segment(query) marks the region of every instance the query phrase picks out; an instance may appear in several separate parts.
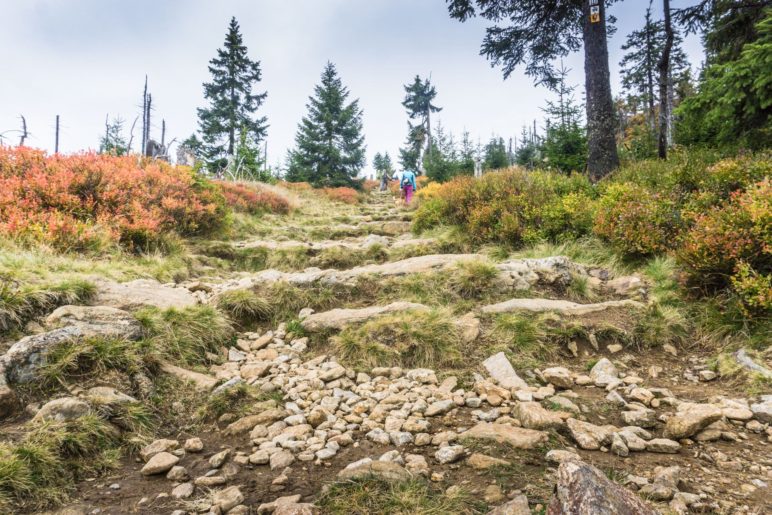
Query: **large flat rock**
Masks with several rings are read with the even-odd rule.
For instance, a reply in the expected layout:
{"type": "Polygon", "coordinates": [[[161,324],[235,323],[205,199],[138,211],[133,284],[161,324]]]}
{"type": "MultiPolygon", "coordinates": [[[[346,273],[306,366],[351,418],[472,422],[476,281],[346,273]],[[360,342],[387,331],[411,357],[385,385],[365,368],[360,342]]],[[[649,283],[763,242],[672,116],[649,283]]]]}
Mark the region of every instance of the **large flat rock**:
{"type": "Polygon", "coordinates": [[[175,308],[184,308],[197,304],[197,298],[186,288],[162,284],[158,281],[147,279],[140,279],[123,283],[101,280],[97,282],[98,293],[95,300],[95,304],[129,310],[152,306],[162,309],[175,308]]]}
{"type": "Polygon", "coordinates": [[[350,324],[364,322],[371,319],[388,314],[414,310],[426,310],[430,308],[422,304],[406,302],[395,302],[390,304],[381,306],[373,306],[365,308],[355,309],[336,309],[325,312],[311,314],[302,321],[301,325],[306,330],[312,332],[327,330],[339,330],[350,324]]]}
{"type": "Polygon", "coordinates": [[[613,308],[625,308],[642,309],[645,307],[642,303],[631,300],[627,300],[608,301],[599,303],[585,304],[581,304],[565,300],[558,300],[535,298],[518,298],[491,305],[485,306],[481,309],[483,313],[490,314],[509,313],[522,311],[539,313],[540,312],[555,312],[568,315],[582,315],[602,311],[613,308]]]}

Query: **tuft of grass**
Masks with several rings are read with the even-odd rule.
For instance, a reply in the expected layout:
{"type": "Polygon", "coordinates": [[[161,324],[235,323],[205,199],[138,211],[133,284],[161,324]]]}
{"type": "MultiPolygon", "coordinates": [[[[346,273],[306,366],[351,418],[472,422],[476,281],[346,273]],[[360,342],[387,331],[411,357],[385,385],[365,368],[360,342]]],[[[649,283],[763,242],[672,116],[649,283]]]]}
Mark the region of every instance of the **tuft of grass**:
{"type": "Polygon", "coordinates": [[[369,368],[376,366],[400,366],[408,368],[425,367],[435,369],[458,364],[462,354],[462,340],[459,328],[446,310],[428,310],[407,312],[385,316],[371,320],[358,327],[348,327],[337,336],[331,339],[337,354],[344,361],[356,367],[369,368]]]}
{"type": "Polygon", "coordinates": [[[242,322],[259,321],[269,320],[272,313],[271,305],[251,289],[238,289],[224,292],[217,297],[216,303],[218,308],[228,315],[234,320],[242,322]]]}
{"type": "Polygon", "coordinates": [[[232,343],[235,333],[230,319],[218,310],[210,306],[194,306],[183,309],[170,309],[162,311],[155,308],[149,308],[138,311],[136,316],[143,326],[146,334],[145,340],[160,358],[184,365],[202,365],[208,363],[206,353],[217,353],[222,346],[232,343]]]}
{"type": "Polygon", "coordinates": [[[548,343],[547,336],[546,316],[529,317],[518,314],[502,314],[495,317],[490,331],[487,337],[491,346],[489,352],[504,351],[514,366],[519,369],[538,367],[553,355],[554,349],[548,343]]]}
{"type": "Polygon", "coordinates": [[[58,385],[64,386],[72,380],[86,380],[90,378],[104,376],[109,370],[117,370],[130,375],[146,368],[150,362],[150,358],[147,354],[147,349],[140,343],[117,338],[101,337],[95,337],[83,340],[64,342],[51,349],[46,356],[46,363],[41,367],[39,372],[40,384],[43,388],[49,388],[58,385]]]}
{"type": "Polygon", "coordinates": [[[0,442],[0,512],[11,513],[20,510],[38,510],[48,506],[63,503],[74,489],[74,483],[85,476],[100,473],[115,467],[120,456],[122,439],[120,433],[106,421],[94,415],[87,415],[68,422],[58,422],[48,421],[33,425],[30,431],[18,442],[0,442]]]}
{"type": "Polygon", "coordinates": [[[272,401],[277,404],[282,401],[282,396],[281,392],[274,394],[265,394],[256,387],[243,383],[239,384],[213,395],[208,396],[204,403],[200,406],[196,413],[197,417],[204,421],[215,421],[221,416],[226,413],[232,413],[239,417],[245,416],[253,413],[255,409],[255,404],[267,401],[272,401]]]}
{"type": "Polygon", "coordinates": [[[91,300],[96,294],[96,286],[91,282],[79,279],[75,279],[64,281],[47,288],[20,288],[12,279],[0,277],[0,333],[19,328],[31,319],[45,314],[60,306],[68,304],[84,304],[91,300]]]}
{"type": "Polygon", "coordinates": [[[371,477],[342,482],[333,483],[316,503],[324,513],[346,515],[362,515],[372,513],[386,513],[399,515],[483,514],[487,512],[487,505],[463,490],[451,496],[432,486],[423,479],[416,479],[394,483],[371,477]]]}
{"type": "Polygon", "coordinates": [[[475,298],[480,298],[493,287],[498,277],[498,271],[494,265],[484,261],[475,260],[461,262],[456,265],[454,272],[449,275],[449,286],[456,294],[465,299],[475,298]]]}
{"type": "Polygon", "coordinates": [[[567,289],[567,294],[570,299],[583,302],[591,302],[597,299],[597,293],[590,284],[589,277],[584,275],[573,274],[567,289]]]}
{"type": "Polygon", "coordinates": [[[637,319],[632,332],[633,338],[636,344],[643,348],[649,348],[661,346],[665,344],[679,344],[688,336],[690,329],[690,324],[679,308],[671,306],[663,306],[653,301],[647,308],[643,315],[637,319]]]}

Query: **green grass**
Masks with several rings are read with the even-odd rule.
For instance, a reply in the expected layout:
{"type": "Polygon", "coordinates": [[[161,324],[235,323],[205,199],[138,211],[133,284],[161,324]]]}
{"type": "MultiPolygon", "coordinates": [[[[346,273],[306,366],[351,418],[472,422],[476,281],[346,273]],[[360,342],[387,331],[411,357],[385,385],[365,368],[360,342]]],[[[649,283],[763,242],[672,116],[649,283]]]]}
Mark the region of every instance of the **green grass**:
{"type": "Polygon", "coordinates": [[[117,429],[96,415],[88,415],[71,421],[62,423],[49,421],[33,425],[30,431],[19,442],[0,442],[0,512],[13,513],[15,509],[38,510],[47,506],[64,502],[72,491],[76,480],[114,468],[120,456],[123,439],[117,429]]]}
{"type": "Polygon", "coordinates": [[[96,337],[83,340],[73,340],[62,343],[54,347],[48,352],[45,363],[39,370],[40,387],[45,389],[60,386],[65,386],[71,382],[85,382],[93,378],[102,376],[113,370],[117,370],[130,375],[147,368],[151,362],[146,344],[116,338],[96,337]]]}
{"type": "Polygon", "coordinates": [[[96,286],[91,282],[80,279],[70,279],[48,287],[20,287],[11,279],[0,277],[0,334],[22,327],[27,322],[35,317],[44,315],[63,305],[72,304],[85,304],[96,295],[96,286]]]}
{"type": "Polygon", "coordinates": [[[336,354],[347,364],[362,369],[367,369],[377,366],[400,366],[408,368],[424,367],[437,369],[457,365],[463,354],[463,345],[459,329],[447,311],[441,310],[407,312],[385,316],[371,320],[358,327],[347,327],[338,336],[331,338],[336,354]]]}
{"type": "Polygon", "coordinates": [[[235,335],[232,323],[228,317],[218,310],[210,306],[196,306],[183,309],[170,309],[163,311],[153,308],[147,308],[135,313],[146,333],[145,340],[152,348],[159,358],[185,366],[203,365],[209,363],[206,353],[218,353],[221,347],[232,343],[235,335]]]}
{"type": "Polygon", "coordinates": [[[583,302],[593,302],[597,300],[598,296],[597,292],[592,287],[588,276],[583,275],[573,274],[570,282],[567,288],[567,296],[574,301],[583,302]]]}
{"type": "Polygon", "coordinates": [[[316,503],[324,514],[337,515],[362,515],[376,513],[399,515],[436,515],[459,514],[480,514],[487,513],[487,505],[462,489],[451,497],[422,479],[417,479],[393,483],[387,482],[373,477],[333,483],[316,503]]]}
{"type": "Polygon", "coordinates": [[[241,322],[265,321],[270,319],[272,312],[270,304],[252,290],[248,289],[239,289],[227,291],[219,295],[216,300],[217,307],[229,316],[233,320],[241,322]]]}

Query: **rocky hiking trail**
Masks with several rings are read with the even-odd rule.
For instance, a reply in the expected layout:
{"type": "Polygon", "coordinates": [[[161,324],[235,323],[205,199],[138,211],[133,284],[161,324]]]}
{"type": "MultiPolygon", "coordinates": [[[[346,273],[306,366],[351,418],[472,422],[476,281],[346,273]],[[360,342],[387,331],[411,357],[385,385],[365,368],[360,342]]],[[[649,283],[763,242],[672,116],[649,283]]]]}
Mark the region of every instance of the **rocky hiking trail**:
{"type": "Polygon", "coordinates": [[[101,280],[91,306],[62,306],[42,319],[37,330],[12,344],[0,362],[0,429],[10,442],[21,439],[30,420],[68,421],[96,412],[122,430],[116,407],[159,396],[141,373],[126,381],[109,371],[59,392],[53,399],[33,399],[24,409],[13,411],[56,345],[96,337],[140,340],[143,328],[132,313],[148,306],[164,309],[217,304],[230,293],[248,290],[274,299],[273,315],[240,323],[232,344],[207,357],[206,367],[159,361],[156,372],[179,383],[168,396],[168,420],[133,444],[136,451],[121,458],[117,468],[80,480],[64,507],[51,512],[63,515],[139,513],[294,514],[331,513],[478,513],[511,514],[766,513],[772,511],[772,395],[749,396],[716,376],[700,353],[668,346],[646,349],[624,343],[647,308],[647,283],[638,276],[618,276],[592,263],[578,263],[562,256],[519,259],[454,246],[441,238],[410,235],[410,211],[395,205],[391,194],[372,194],[358,206],[318,202],[308,193],[293,217],[268,217],[251,240],[201,244],[197,250],[205,261],[266,259],[275,266],[261,270],[206,268],[200,276],[171,285],[145,279],[124,283],[101,280]],[[548,343],[521,345],[530,320],[552,330],[548,343]],[[213,417],[192,423],[192,407],[204,403],[213,417]],[[577,281],[593,293],[583,297],[570,292],[577,281]],[[410,501],[419,494],[430,501],[410,501]]]}

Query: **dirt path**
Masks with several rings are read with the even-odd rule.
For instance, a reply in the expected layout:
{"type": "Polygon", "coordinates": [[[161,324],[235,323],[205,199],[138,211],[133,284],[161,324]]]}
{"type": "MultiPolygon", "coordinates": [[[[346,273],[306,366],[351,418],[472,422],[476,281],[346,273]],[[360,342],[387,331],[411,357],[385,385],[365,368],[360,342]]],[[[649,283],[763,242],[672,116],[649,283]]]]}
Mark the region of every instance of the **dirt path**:
{"type": "MultiPolygon", "coordinates": [[[[638,492],[660,512],[763,513],[772,511],[772,455],[770,422],[757,400],[706,373],[706,356],[680,350],[677,357],[659,348],[642,351],[595,338],[595,329],[577,333],[527,362],[536,351],[515,345],[521,326],[506,328],[501,321],[543,318],[549,327],[616,327],[623,332],[635,323],[637,308],[620,303],[608,311],[589,313],[579,310],[549,315],[487,314],[483,306],[525,294],[510,283],[490,282],[499,293],[469,294],[462,311],[471,313],[462,325],[446,327],[448,342],[456,338],[462,352],[453,365],[420,368],[381,366],[375,352],[375,368],[350,364],[334,352],[345,347],[326,339],[338,331],[291,335],[290,320],[256,331],[244,331],[225,362],[211,367],[208,374],[234,392],[252,388],[260,397],[247,402],[220,386],[220,395],[230,403],[216,421],[190,431],[159,429],[158,434],[175,442],[155,445],[176,467],[161,465],[157,474],[142,475],[150,456],[123,458],[118,469],[79,483],[70,503],[59,514],[184,513],[268,513],[277,497],[300,495],[275,513],[313,513],[313,502],[330,512],[343,512],[324,493],[338,477],[395,478],[427,482],[436,495],[452,498],[461,489],[472,498],[459,511],[480,513],[524,494],[533,512],[542,514],[552,495],[557,465],[576,456],[602,470],[612,480],[638,492]],[[190,451],[189,438],[201,438],[202,450],[190,451]],[[389,464],[375,467],[368,460],[389,464]],[[554,450],[570,451],[567,458],[554,450]]],[[[323,251],[362,252],[375,245],[390,251],[412,247],[419,256],[436,242],[409,235],[409,211],[396,207],[390,195],[374,195],[363,205],[330,207],[306,200],[298,213],[288,218],[272,217],[254,239],[230,244],[237,249],[262,249],[270,253],[294,248],[313,256],[323,251]]],[[[582,272],[602,300],[644,299],[637,289],[611,293],[609,278],[586,262],[582,269],[528,268],[519,273],[533,297],[548,296],[554,300],[572,300],[562,279],[582,272]]],[[[238,272],[212,280],[212,291],[229,282],[253,287],[269,272],[238,272]]],[[[326,303],[330,309],[379,303],[365,296],[353,302],[342,297],[326,303]]],[[[449,285],[460,273],[453,263],[445,270],[428,269],[411,275],[445,274],[449,285]]],[[[409,252],[382,256],[367,263],[394,263],[411,256],[409,252]]],[[[410,310],[403,313],[406,324],[422,324],[425,316],[410,310]]],[[[412,279],[381,274],[373,276],[376,283],[412,279]]],[[[297,287],[311,287],[330,275],[321,274],[297,287]]],[[[359,323],[343,330],[346,337],[356,338],[359,323]]],[[[217,295],[202,293],[198,299],[213,303],[217,295]]],[[[359,265],[336,269],[338,278],[359,265]]],[[[407,359],[410,348],[404,346],[402,359],[407,359]]],[[[299,268],[285,263],[285,272],[299,268]]]]}

